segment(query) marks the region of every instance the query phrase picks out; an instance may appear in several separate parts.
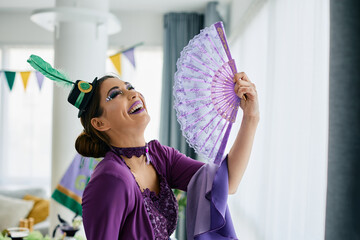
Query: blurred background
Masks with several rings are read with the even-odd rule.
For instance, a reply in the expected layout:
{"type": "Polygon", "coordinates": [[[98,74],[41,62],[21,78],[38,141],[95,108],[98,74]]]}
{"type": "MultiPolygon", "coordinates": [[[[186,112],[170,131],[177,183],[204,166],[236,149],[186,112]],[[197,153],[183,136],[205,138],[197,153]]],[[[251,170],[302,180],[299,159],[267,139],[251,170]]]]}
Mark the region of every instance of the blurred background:
{"type": "MultiPolygon", "coordinates": [[[[0,0],[0,187],[5,188],[42,188],[45,192],[43,198],[48,198],[75,156],[74,141],[82,129],[75,109],[66,102],[68,92],[53,85],[49,80],[40,81],[32,71],[26,81],[21,73],[32,70],[26,61],[30,54],[39,55],[56,67],[62,69],[75,79],[92,81],[94,77],[110,73],[120,74],[121,78],[132,83],[145,97],[151,118],[146,134],[146,140],[159,139],[163,143],[177,148],[187,155],[193,154],[183,140],[171,106],[171,89],[176,60],[186,43],[203,28],[219,20],[223,21],[233,57],[239,71],[245,71],[257,88],[261,115],[249,164],[236,195],[229,196],[229,205],[238,238],[251,240],[270,239],[277,240],[324,239],[325,231],[329,113],[329,1],[253,0],[223,0],[215,2],[204,0],[152,0],[107,0],[103,1],[87,0],[0,0]],[[132,48],[136,65],[123,54],[119,56],[121,75],[110,57],[132,48]]],[[[227,147],[229,151],[240,126],[243,114],[239,111],[237,121],[233,127],[227,147]]],[[[53,212],[66,212],[64,208],[52,200],[50,204],[53,212]]],[[[54,214],[50,219],[52,226],[58,223],[54,214]]],[[[185,238],[178,234],[177,239],[185,238]]]]}

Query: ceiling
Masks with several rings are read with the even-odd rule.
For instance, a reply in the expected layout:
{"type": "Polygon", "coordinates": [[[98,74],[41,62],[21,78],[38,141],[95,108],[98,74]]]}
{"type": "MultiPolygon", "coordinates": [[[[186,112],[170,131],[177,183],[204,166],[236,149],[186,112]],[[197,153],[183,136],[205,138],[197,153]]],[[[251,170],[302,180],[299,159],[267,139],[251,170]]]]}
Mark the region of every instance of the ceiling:
{"type": "MultiPolygon", "coordinates": [[[[213,0],[109,0],[110,2],[109,7],[111,11],[131,11],[144,12],[142,11],[157,13],[162,13],[174,11],[178,12],[183,11],[204,11],[206,3],[213,0]]],[[[56,0],[0,0],[0,11],[18,12],[25,11],[32,11],[36,9],[54,7],[56,0]]],[[[217,0],[221,4],[229,4],[233,0],[217,0]]],[[[76,1],[85,1],[83,0],[73,0],[76,1]]]]}

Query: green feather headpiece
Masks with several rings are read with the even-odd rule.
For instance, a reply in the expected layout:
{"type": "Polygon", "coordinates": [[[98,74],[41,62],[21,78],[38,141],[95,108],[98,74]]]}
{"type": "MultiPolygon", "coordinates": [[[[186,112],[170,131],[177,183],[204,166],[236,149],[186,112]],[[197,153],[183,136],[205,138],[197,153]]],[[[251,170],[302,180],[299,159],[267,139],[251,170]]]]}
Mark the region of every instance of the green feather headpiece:
{"type": "Polygon", "coordinates": [[[31,55],[27,61],[33,68],[41,73],[49,79],[54,81],[58,85],[62,87],[71,87],[72,89],[68,97],[68,102],[70,103],[79,109],[78,118],[85,112],[88,105],[93,95],[95,88],[97,84],[97,79],[96,77],[92,83],[80,80],[74,82],[68,78],[65,74],[54,68],[40,57],[35,55],[31,55]]]}
{"type": "Polygon", "coordinates": [[[35,55],[31,55],[27,61],[32,67],[41,73],[46,77],[49,79],[53,80],[57,84],[60,86],[65,87],[72,87],[75,83],[68,78],[65,74],[60,72],[60,71],[53,68],[50,64],[45,61],[40,57],[35,55]]]}

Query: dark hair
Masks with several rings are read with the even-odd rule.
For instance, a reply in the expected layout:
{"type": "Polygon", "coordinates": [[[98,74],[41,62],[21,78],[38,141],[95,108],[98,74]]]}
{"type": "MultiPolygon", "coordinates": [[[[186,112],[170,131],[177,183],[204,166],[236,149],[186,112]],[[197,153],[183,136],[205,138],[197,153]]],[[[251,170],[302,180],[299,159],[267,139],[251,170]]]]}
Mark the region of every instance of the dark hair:
{"type": "Polygon", "coordinates": [[[109,151],[111,146],[109,141],[109,137],[103,132],[97,130],[92,126],[91,121],[92,118],[101,116],[103,114],[103,110],[100,106],[100,88],[102,84],[106,79],[111,78],[117,78],[114,76],[106,75],[99,79],[98,80],[97,85],[93,96],[89,103],[87,108],[85,112],[81,115],[80,119],[82,124],[84,128],[83,132],[77,138],[75,143],[75,147],[78,153],[83,156],[88,157],[104,157],[107,152],[109,151]]]}

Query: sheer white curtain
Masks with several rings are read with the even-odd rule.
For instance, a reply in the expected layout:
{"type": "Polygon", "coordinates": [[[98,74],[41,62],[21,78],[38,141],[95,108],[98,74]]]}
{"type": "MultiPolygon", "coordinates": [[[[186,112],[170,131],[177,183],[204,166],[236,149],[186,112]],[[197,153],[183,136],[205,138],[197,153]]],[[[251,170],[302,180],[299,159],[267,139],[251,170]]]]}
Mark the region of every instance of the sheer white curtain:
{"type": "Polygon", "coordinates": [[[52,87],[50,82],[44,81],[40,92],[34,71],[30,76],[27,87],[25,92],[19,71],[32,71],[31,67],[26,61],[30,54],[38,54],[51,63],[53,59],[53,52],[50,48],[44,47],[28,47],[8,46],[3,48],[3,53],[2,70],[17,71],[13,88],[10,92],[4,73],[1,74],[1,78],[0,125],[0,185],[3,186],[22,185],[39,186],[49,191],[51,155],[52,87]]]}
{"type": "MultiPolygon", "coordinates": [[[[249,164],[237,193],[229,198],[229,203],[237,233],[240,239],[264,239],[283,240],[324,239],[327,160],[328,128],[328,94],[329,32],[329,3],[325,0],[313,1],[269,0],[255,2],[240,25],[238,30],[232,38],[231,46],[233,57],[237,60],[238,71],[245,71],[257,87],[261,116],[249,164]]],[[[242,113],[239,113],[237,125],[233,127],[228,146],[230,148],[240,124],[242,113]]]]}

